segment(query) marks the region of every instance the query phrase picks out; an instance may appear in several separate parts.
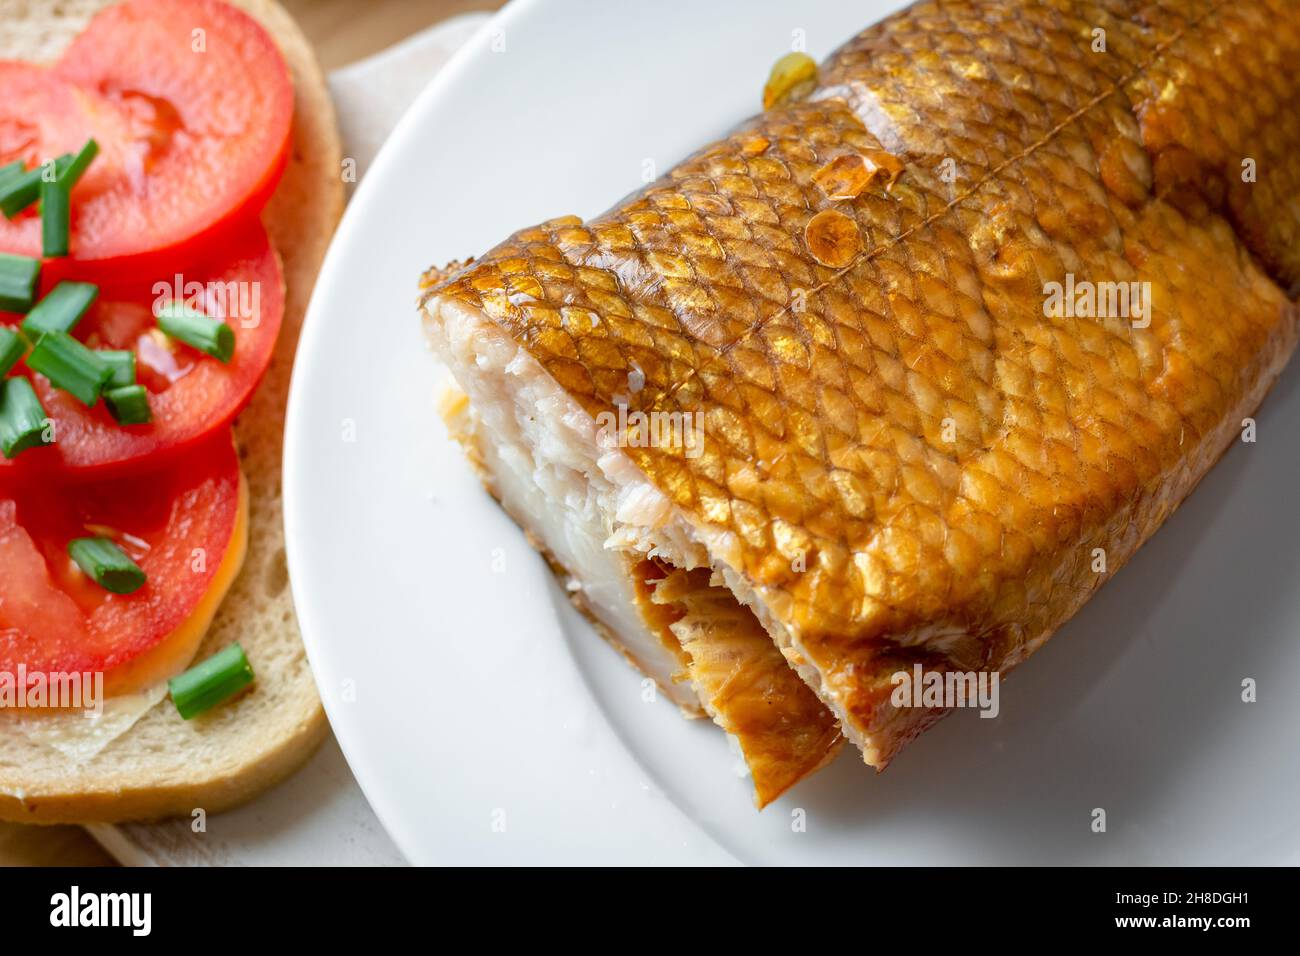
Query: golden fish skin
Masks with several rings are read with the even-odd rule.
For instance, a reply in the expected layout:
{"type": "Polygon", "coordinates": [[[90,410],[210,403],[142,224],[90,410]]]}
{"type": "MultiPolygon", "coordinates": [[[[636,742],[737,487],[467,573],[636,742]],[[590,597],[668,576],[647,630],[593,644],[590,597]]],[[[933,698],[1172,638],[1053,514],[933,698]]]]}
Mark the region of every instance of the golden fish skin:
{"type": "Polygon", "coordinates": [[[590,223],[563,217],[520,232],[459,274],[428,278],[422,301],[454,300],[481,310],[516,340],[594,417],[624,398],[634,410],[703,414],[703,455],[688,458],[679,448],[631,447],[626,452],[702,534],[714,563],[729,566],[766,610],[768,625],[871,764],[880,767],[943,712],[898,709],[889,701],[890,675],[916,661],[931,669],[1009,670],[1027,658],[1152,534],[1232,442],[1296,346],[1297,311],[1284,292],[1300,279],[1300,7],[1291,0],[1092,0],[938,0],[916,4],[861,33],[829,58],[809,99],[768,110],[590,223]],[[1045,315],[1050,283],[1150,283],[1145,316],[1045,315]],[[818,173],[852,154],[897,157],[904,171],[886,190],[878,178],[846,199],[839,164],[830,198],[818,173]],[[635,368],[645,385],[629,397],[626,381],[635,368]]]}

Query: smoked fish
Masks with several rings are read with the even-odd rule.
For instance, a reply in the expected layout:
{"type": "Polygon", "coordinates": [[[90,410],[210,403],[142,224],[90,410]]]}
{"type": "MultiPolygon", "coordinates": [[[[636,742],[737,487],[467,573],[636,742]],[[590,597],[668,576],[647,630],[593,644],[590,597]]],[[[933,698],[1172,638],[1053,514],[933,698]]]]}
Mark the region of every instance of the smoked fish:
{"type": "Polygon", "coordinates": [[[705,711],[767,761],[752,761],[760,804],[834,755],[841,732],[878,769],[952,707],[915,707],[893,700],[899,672],[1006,672],[1026,660],[1151,536],[1239,435],[1297,345],[1300,239],[1300,3],[1290,0],[922,0],[851,38],[787,96],[590,222],[564,216],[520,231],[473,263],[426,273],[419,298],[428,334],[465,392],[489,486],[557,565],[608,636],[687,711],[705,711]],[[691,626],[692,612],[735,623],[742,610],[753,622],[707,646],[710,628],[691,626]],[[736,699],[716,699],[728,673],[766,673],[736,699]],[[753,729],[758,703],[786,705],[782,719],[753,729]],[[777,681],[772,648],[797,678],[777,681]]]}

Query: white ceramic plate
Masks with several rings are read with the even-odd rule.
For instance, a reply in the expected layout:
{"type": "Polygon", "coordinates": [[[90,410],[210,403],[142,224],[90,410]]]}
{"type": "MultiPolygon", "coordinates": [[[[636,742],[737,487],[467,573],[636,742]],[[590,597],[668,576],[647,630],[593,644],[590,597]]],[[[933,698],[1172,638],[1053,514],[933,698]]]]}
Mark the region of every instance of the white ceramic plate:
{"type": "Polygon", "coordinates": [[[1259,415],[1258,442],[1236,446],[1159,536],[1003,690],[998,720],[962,711],[921,738],[881,777],[868,773],[851,752],[760,814],[722,734],[701,721],[685,722],[667,702],[643,703],[639,679],[570,608],[542,562],[479,487],[435,414],[435,363],[423,346],[414,306],[417,277],[426,266],[482,252],[519,227],[568,212],[590,217],[639,185],[648,160],[659,172],[754,112],[767,70],[799,29],[817,58],[899,2],[672,2],[625,4],[523,0],[494,19],[417,100],[359,187],[324,265],[297,360],[287,428],[286,520],[293,589],[310,658],[336,735],[373,807],[402,850],[416,863],[1113,863],[1246,863],[1300,861],[1294,796],[1300,789],[1300,512],[1293,495],[1300,464],[1300,390],[1293,369],[1259,415]],[[1258,680],[1258,703],[1241,702],[1242,679],[1258,680]],[[1107,833],[1091,832],[1092,811],[1107,810],[1107,833]]]}

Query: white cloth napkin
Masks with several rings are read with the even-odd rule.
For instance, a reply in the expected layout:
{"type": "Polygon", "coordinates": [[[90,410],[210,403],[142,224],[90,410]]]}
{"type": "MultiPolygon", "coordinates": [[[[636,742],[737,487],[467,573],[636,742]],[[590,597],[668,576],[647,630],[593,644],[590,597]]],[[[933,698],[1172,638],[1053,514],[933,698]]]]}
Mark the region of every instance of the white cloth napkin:
{"type": "MultiPolygon", "coordinates": [[[[206,833],[194,834],[187,819],[148,825],[91,825],[86,828],[119,861],[128,865],[399,865],[405,862],[375,817],[332,736],[308,765],[285,783],[243,807],[208,819],[206,833]]],[[[358,178],[364,175],[388,134],[431,78],[490,16],[481,12],[453,17],[378,54],[331,73],[328,83],[336,106],[345,156],[356,161],[358,178]]]]}

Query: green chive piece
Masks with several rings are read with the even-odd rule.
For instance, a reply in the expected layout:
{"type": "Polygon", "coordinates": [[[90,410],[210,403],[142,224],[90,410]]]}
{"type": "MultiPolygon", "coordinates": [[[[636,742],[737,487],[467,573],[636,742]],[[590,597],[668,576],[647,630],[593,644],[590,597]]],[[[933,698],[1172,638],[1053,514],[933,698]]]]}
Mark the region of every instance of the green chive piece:
{"type": "Polygon", "coordinates": [[[24,171],[24,165],[22,161],[14,161],[0,168],[0,191],[13,180],[22,175],[24,171]]]}
{"type": "MultiPolygon", "coordinates": [[[[32,204],[39,197],[41,183],[48,178],[45,173],[48,161],[25,172],[18,173],[0,181],[0,210],[7,218],[11,219],[32,204]]],[[[64,154],[54,160],[51,171],[54,180],[74,162],[72,154],[64,154]]]]}
{"type": "Polygon", "coordinates": [[[35,299],[37,283],[40,275],[41,263],[39,259],[0,253],[0,310],[21,313],[27,312],[32,306],[35,299]]]}
{"type": "Polygon", "coordinates": [[[47,257],[61,257],[68,255],[69,245],[70,217],[70,201],[69,188],[60,178],[52,182],[43,179],[40,186],[42,229],[42,254],[47,257]]]}
{"type": "Polygon", "coordinates": [[[79,567],[105,589],[115,594],[131,594],[145,584],[146,576],[142,569],[112,540],[102,537],[76,538],[68,544],[68,554],[79,567]]]}
{"type": "Polygon", "coordinates": [[[98,143],[91,137],[74,158],[70,158],[66,165],[58,168],[58,179],[70,191],[84,173],[99,151],[98,143]]]}
{"type": "Polygon", "coordinates": [[[113,371],[94,351],[64,332],[48,332],[40,338],[27,359],[28,368],[45,376],[54,386],[70,393],[89,408],[96,403],[113,371]]]}
{"type": "Polygon", "coordinates": [[[41,167],[36,168],[16,175],[11,175],[0,184],[0,211],[9,219],[13,219],[16,215],[29,206],[38,198],[41,179],[41,167]]]}
{"type": "Polygon", "coordinates": [[[39,164],[35,169],[41,172],[43,181],[51,181],[60,177],[70,166],[74,160],[73,154],[65,153],[52,160],[47,160],[39,164]]]}
{"type": "Polygon", "coordinates": [[[153,420],[146,390],[143,385],[133,384],[122,387],[104,390],[103,396],[106,406],[117,422],[122,425],[148,424],[153,420]]]}
{"type": "Polygon", "coordinates": [[[168,685],[173,702],[183,719],[188,720],[226,700],[253,682],[255,675],[240,645],[235,643],[169,681],[168,685]]]}
{"type": "Polygon", "coordinates": [[[23,355],[26,349],[26,343],[19,334],[9,327],[0,326],[0,378],[3,378],[23,355]]]}
{"type": "Polygon", "coordinates": [[[170,305],[158,311],[157,318],[159,328],[170,337],[175,338],[225,363],[232,359],[235,344],[234,333],[229,325],[184,305],[170,305]]]}
{"type": "Polygon", "coordinates": [[[105,387],[106,391],[136,384],[136,358],[133,352],[126,350],[96,350],[96,355],[110,367],[111,375],[105,387]]]}
{"type": "Polygon", "coordinates": [[[0,381],[0,450],[6,458],[11,459],[29,448],[49,444],[46,440],[47,415],[27,378],[14,376],[0,381]]]}
{"type": "Polygon", "coordinates": [[[30,310],[22,324],[23,331],[29,340],[34,342],[43,334],[50,332],[70,333],[98,296],[98,288],[93,284],[81,282],[61,281],[30,310]]]}
{"type": "Polygon", "coordinates": [[[70,194],[72,189],[98,153],[99,148],[94,138],[88,140],[75,157],[66,155],[56,160],[54,181],[43,176],[40,188],[43,254],[48,257],[67,256],[69,249],[70,217],[70,194]]]}

